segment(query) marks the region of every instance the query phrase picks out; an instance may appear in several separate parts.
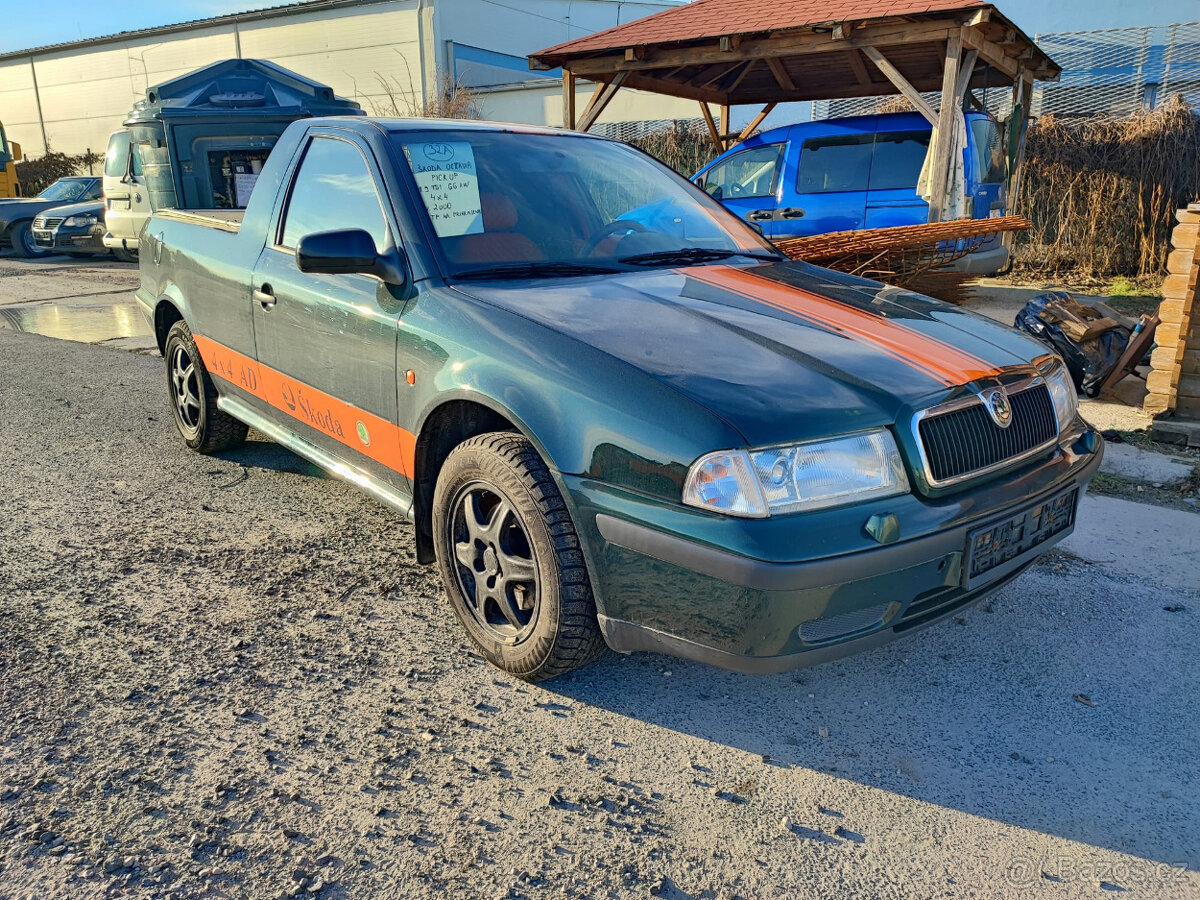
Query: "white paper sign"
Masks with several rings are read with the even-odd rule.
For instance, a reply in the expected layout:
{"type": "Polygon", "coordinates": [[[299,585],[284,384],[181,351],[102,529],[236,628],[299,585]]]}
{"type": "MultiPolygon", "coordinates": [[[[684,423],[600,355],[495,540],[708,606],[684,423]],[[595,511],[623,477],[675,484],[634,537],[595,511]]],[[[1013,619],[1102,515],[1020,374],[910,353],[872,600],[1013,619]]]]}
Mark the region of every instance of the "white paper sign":
{"type": "Polygon", "coordinates": [[[428,142],[409,145],[409,155],[416,182],[420,190],[435,229],[440,238],[483,233],[484,227],[476,167],[472,145],[467,142],[428,142]]]}
{"type": "Polygon", "coordinates": [[[236,173],[234,176],[235,183],[236,199],[235,205],[239,208],[245,208],[248,204],[254,186],[259,176],[253,173],[236,173]]]}

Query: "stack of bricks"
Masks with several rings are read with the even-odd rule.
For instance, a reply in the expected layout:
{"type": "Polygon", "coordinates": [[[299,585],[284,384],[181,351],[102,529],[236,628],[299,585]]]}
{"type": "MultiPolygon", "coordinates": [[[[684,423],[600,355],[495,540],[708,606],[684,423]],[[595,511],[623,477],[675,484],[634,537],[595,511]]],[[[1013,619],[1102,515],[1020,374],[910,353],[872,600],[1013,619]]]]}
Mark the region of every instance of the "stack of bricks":
{"type": "Polygon", "coordinates": [[[1155,335],[1157,346],[1151,356],[1152,371],[1147,378],[1148,393],[1144,405],[1145,411],[1156,414],[1174,412],[1177,417],[1200,419],[1200,305],[1197,301],[1197,286],[1200,264],[1200,204],[1192,204],[1185,210],[1179,210],[1176,215],[1178,223],[1172,234],[1172,251],[1168,260],[1168,273],[1163,286],[1163,299],[1159,310],[1160,324],[1155,335]]]}

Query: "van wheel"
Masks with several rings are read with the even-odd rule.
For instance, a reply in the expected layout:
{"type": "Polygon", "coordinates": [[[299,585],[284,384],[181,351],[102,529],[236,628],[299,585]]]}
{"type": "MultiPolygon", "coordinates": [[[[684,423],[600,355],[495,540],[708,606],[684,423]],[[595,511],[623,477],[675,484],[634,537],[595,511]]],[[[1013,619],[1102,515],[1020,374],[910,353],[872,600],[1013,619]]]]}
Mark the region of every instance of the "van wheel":
{"type": "Polygon", "coordinates": [[[544,462],[527,438],[512,432],[484,434],[466,441],[451,452],[439,474],[432,508],[437,561],[453,610],[474,644],[493,665],[528,682],[557,676],[599,658],[605,649],[580,541],[562,497],[544,462]]]}
{"type": "Polygon", "coordinates": [[[241,444],[246,438],[248,426],[217,408],[217,391],[204,365],[186,322],[180,320],[173,325],[168,334],[164,351],[168,388],[174,420],[187,445],[192,449],[204,454],[216,453],[241,444]]]}
{"type": "Polygon", "coordinates": [[[46,256],[49,252],[38,247],[34,241],[30,223],[19,223],[13,227],[11,234],[11,243],[16,256],[24,258],[36,258],[46,256]]]}
{"type": "Polygon", "coordinates": [[[136,251],[129,251],[123,248],[112,248],[111,251],[113,257],[118,261],[126,263],[134,263],[138,262],[138,256],[136,251]]]}

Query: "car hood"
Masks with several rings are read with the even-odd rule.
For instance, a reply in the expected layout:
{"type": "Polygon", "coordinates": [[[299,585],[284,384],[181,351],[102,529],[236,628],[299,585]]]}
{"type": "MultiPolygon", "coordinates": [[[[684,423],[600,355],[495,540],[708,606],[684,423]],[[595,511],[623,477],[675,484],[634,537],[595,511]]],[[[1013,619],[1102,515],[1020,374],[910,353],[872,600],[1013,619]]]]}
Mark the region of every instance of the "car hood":
{"type": "MultiPolygon", "coordinates": [[[[1048,350],[1009,327],[921,295],[805,264],[784,262],[749,266],[709,265],[564,279],[457,284],[457,289],[592,346],[669,385],[712,411],[740,431],[751,447],[800,440],[894,423],[905,411],[936,403],[961,386],[989,380],[1006,367],[1025,365],[1048,350]]],[[[618,393],[630,388],[617,383],[608,387],[618,393]]]]}
{"type": "Polygon", "coordinates": [[[102,215],[104,208],[104,200],[91,200],[64,205],[52,206],[39,212],[58,217],[64,217],[87,215],[102,215]]]}

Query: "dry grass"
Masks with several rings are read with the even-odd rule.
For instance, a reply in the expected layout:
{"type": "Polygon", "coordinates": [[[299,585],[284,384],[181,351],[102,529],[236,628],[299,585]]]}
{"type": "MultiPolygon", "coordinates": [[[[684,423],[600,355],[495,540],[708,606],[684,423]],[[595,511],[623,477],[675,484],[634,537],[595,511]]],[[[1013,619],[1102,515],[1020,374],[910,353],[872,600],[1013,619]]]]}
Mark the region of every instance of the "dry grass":
{"type": "Polygon", "coordinates": [[[1165,267],[1175,210],[1200,197],[1200,120],[1178,96],[1160,109],[1120,119],[1063,120],[1048,114],[1029,128],[1023,188],[1018,210],[1035,224],[1017,243],[1015,267],[1022,275],[1108,281],[1118,275],[1144,281],[1160,278],[1165,267]]]}
{"type": "Polygon", "coordinates": [[[716,156],[706,127],[675,124],[669,127],[628,142],[649,153],[688,178],[716,156]]]}

